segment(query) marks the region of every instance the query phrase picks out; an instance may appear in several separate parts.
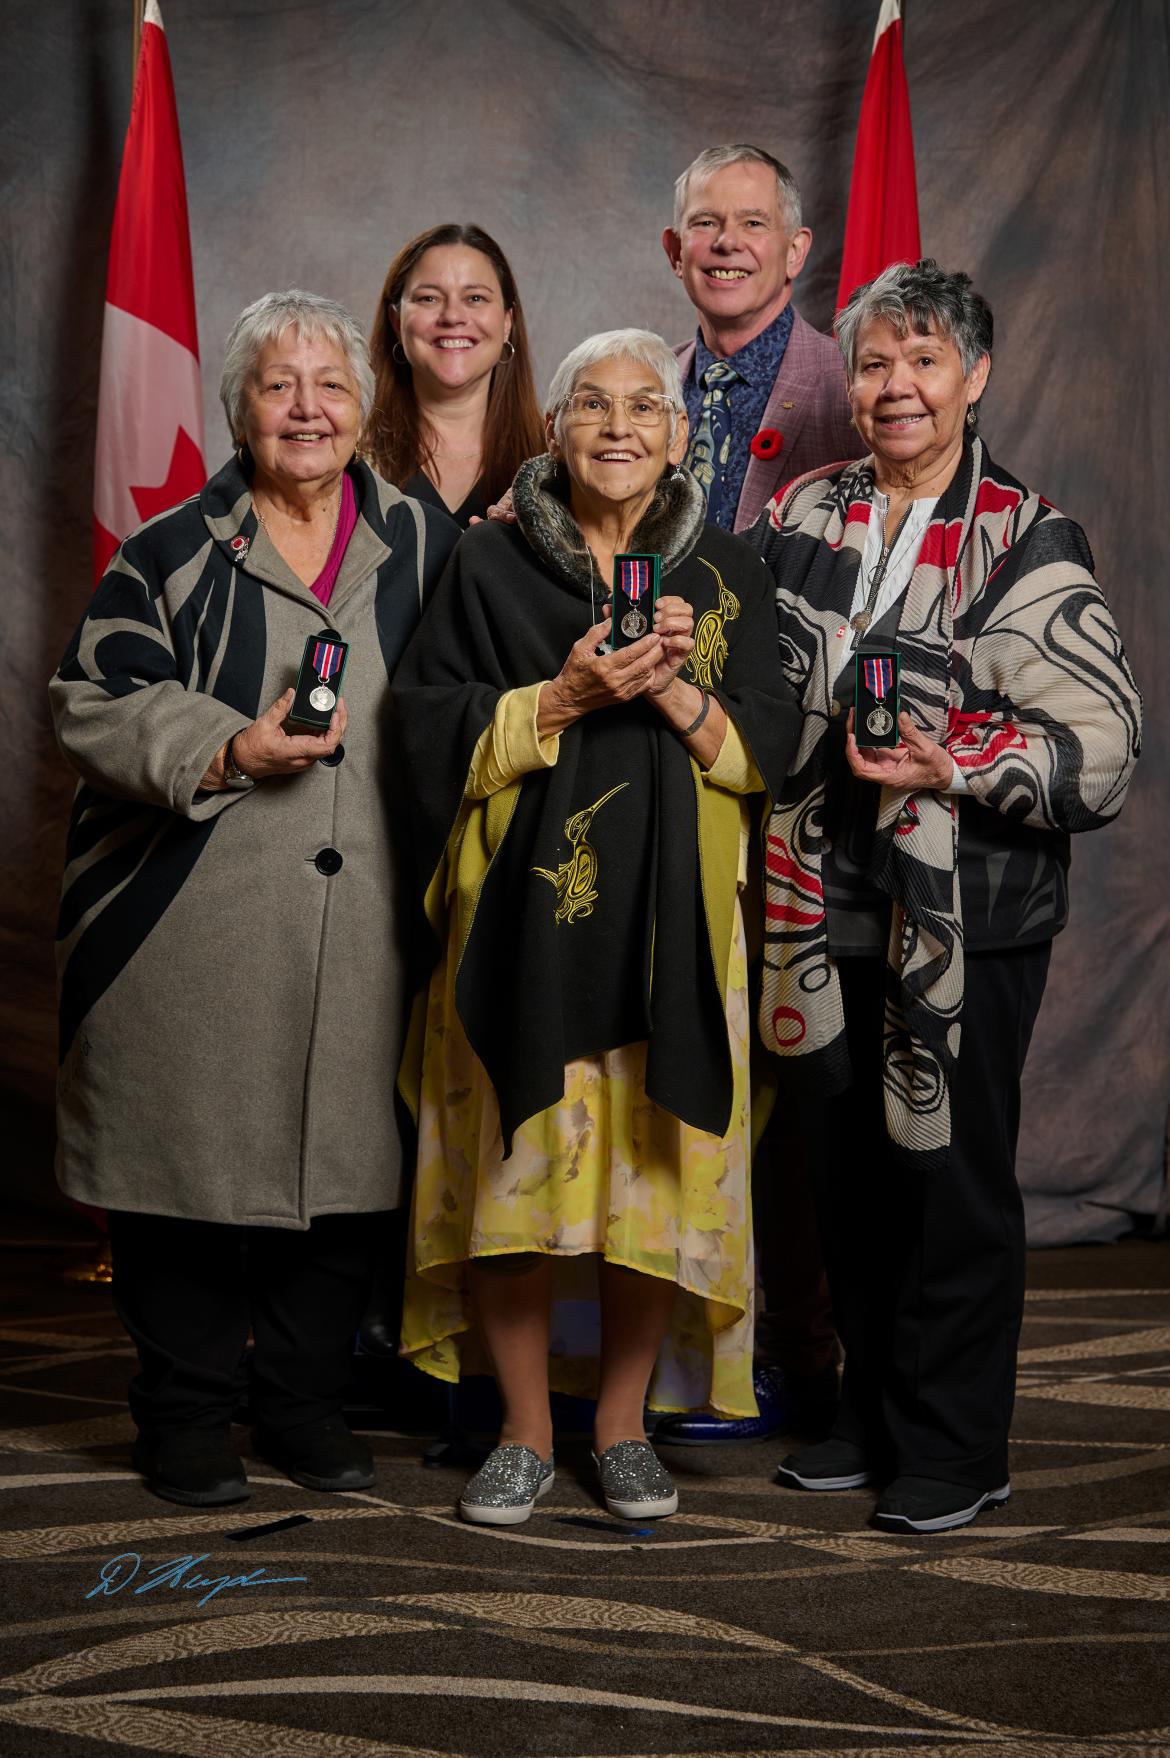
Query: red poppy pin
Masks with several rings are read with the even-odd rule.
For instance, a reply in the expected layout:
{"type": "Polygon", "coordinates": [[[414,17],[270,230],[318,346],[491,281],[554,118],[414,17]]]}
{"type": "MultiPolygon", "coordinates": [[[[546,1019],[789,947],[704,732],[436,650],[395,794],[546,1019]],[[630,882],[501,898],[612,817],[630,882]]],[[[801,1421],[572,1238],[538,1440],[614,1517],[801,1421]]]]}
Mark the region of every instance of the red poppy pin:
{"type": "Polygon", "coordinates": [[[784,443],[782,434],[777,429],[765,427],[760,429],[750,443],[750,450],[753,456],[764,461],[777,457],[784,443]]]}

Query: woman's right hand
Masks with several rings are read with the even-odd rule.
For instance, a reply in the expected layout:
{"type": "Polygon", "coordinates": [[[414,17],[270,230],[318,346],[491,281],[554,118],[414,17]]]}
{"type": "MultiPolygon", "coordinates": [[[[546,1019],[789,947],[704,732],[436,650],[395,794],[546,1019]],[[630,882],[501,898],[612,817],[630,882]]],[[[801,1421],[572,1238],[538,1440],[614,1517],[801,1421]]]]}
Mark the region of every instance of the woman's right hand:
{"type": "MultiPolygon", "coordinates": [[[[285,731],[284,723],[295,698],[295,689],[290,687],[248,727],[233,737],[232,752],[236,767],[249,778],[258,781],[270,776],[304,771],[336,749],[346,729],[347,713],[344,701],[340,699],[332,714],[328,731],[318,734],[285,731]]],[[[216,757],[205,779],[205,785],[214,790],[222,788],[225,748],[216,757]]]]}
{"type": "Polygon", "coordinates": [[[616,651],[600,654],[596,650],[611,632],[611,618],[607,615],[573,645],[558,676],[541,687],[536,724],[540,738],[556,735],[589,712],[632,700],[644,692],[654,676],[662,645],[662,638],[653,632],[616,651]]]}

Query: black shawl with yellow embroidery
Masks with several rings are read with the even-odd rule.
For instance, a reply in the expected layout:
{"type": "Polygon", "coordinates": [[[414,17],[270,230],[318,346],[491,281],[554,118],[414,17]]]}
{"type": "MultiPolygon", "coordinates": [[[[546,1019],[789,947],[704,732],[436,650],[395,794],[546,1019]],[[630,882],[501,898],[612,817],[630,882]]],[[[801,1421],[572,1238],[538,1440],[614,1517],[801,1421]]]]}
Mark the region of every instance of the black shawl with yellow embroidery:
{"type": "MultiPolygon", "coordinates": [[[[458,912],[456,1001],[461,1022],[496,1091],[506,1144],[518,1124],[562,1097],[565,1063],[639,1040],[648,1042],[646,1089],[652,1100],[697,1128],[722,1136],[730,1121],[732,1078],[724,998],[738,859],[739,801],[706,780],[680,740],[643,700],[590,713],[561,735],[557,761],[477,804],[464,798],[474,750],[504,692],[555,677],[574,642],[599,618],[607,588],[594,585],[598,609],[594,618],[587,548],[544,458],[523,466],[515,484],[518,525],[480,524],[463,537],[397,674],[394,698],[412,803],[419,879],[433,932],[444,941],[447,905],[458,912]]],[[[686,473],[664,484],[632,541],[635,548],[662,554],[663,590],[694,605],[697,643],[687,674],[712,690],[738,728],[770,793],[777,795],[798,735],[798,711],[778,661],[772,576],[742,541],[705,524],[701,491],[686,473]]]]}

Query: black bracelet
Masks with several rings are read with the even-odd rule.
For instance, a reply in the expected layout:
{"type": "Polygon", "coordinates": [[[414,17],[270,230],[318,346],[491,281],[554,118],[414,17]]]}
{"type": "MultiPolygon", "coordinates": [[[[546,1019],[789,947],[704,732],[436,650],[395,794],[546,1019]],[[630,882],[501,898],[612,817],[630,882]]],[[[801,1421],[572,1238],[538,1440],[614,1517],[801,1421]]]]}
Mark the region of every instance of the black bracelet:
{"type": "Polygon", "coordinates": [[[236,763],[234,755],[234,738],[238,735],[233,734],[229,739],[225,747],[224,762],[224,775],[225,783],[230,784],[237,782],[251,779],[236,763]]]}
{"type": "Polygon", "coordinates": [[[712,697],[706,690],[701,689],[702,705],[698,714],[690,726],[682,730],[680,737],[689,738],[701,728],[708,714],[711,705],[712,697]]]}

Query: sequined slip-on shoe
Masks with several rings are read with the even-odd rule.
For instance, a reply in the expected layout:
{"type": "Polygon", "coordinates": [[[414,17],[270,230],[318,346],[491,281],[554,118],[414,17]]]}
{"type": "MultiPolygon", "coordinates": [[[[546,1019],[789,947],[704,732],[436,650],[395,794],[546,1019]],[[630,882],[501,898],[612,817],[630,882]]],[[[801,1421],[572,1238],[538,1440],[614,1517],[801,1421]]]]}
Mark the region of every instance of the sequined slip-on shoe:
{"type": "Polygon", "coordinates": [[[495,1525],[513,1525],[525,1522],[532,1514],[536,1501],[552,1487],[554,1480],[554,1458],[542,1461],[534,1450],[520,1443],[508,1443],[496,1447],[465,1488],[457,1507],[462,1518],[472,1523],[495,1525]]]}
{"type": "Polygon", "coordinates": [[[664,1517],[678,1511],[678,1495],[671,1477],[646,1441],[626,1440],[613,1444],[601,1456],[593,1455],[607,1509],[615,1516],[631,1520],[664,1517]]]}

